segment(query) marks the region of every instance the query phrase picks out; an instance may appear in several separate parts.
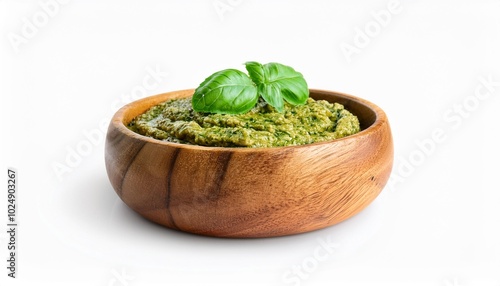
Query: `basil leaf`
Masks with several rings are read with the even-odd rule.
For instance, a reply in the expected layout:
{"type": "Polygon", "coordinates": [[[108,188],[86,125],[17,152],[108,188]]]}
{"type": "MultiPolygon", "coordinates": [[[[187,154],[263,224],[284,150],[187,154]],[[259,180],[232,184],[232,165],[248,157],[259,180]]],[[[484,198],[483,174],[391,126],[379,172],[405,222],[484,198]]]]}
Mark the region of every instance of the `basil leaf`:
{"type": "Polygon", "coordinates": [[[238,114],[247,112],[254,107],[258,100],[259,96],[256,87],[250,78],[244,73],[238,70],[232,69],[227,69],[215,73],[205,79],[195,91],[192,98],[192,102],[193,110],[200,112],[220,113],[229,114],[238,114]]]}
{"type": "Polygon", "coordinates": [[[283,97],[281,93],[281,89],[276,85],[265,84],[266,78],[269,78],[265,74],[264,66],[262,64],[255,62],[247,62],[245,64],[248,72],[253,82],[257,84],[257,88],[259,93],[267,103],[274,107],[274,108],[280,112],[282,112],[284,108],[284,104],[283,97]]]}
{"type": "Polygon", "coordinates": [[[301,73],[288,66],[277,63],[270,63],[263,65],[256,62],[247,62],[245,65],[250,77],[256,84],[260,95],[272,106],[278,111],[282,113],[284,106],[283,99],[293,105],[305,104],[309,96],[309,92],[307,84],[301,73]]]}
{"type": "Polygon", "coordinates": [[[274,107],[278,112],[283,112],[284,106],[283,96],[281,94],[280,88],[275,85],[260,85],[258,89],[261,95],[267,103],[274,107]]]}

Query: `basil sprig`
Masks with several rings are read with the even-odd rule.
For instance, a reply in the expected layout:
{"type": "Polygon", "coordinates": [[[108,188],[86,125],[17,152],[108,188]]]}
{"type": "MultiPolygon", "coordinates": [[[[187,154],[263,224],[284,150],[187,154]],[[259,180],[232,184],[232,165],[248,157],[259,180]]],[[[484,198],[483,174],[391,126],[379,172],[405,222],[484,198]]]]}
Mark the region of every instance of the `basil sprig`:
{"type": "Polygon", "coordinates": [[[192,106],[195,111],[202,112],[228,114],[239,114],[247,112],[253,108],[257,102],[260,96],[269,104],[275,108],[278,112],[282,112],[284,108],[284,100],[293,105],[305,104],[309,96],[309,92],[307,84],[301,73],[288,66],[277,63],[270,63],[263,65],[256,62],[245,63],[249,76],[238,70],[232,69],[228,69],[216,72],[205,79],[195,91],[192,100],[192,106]]]}

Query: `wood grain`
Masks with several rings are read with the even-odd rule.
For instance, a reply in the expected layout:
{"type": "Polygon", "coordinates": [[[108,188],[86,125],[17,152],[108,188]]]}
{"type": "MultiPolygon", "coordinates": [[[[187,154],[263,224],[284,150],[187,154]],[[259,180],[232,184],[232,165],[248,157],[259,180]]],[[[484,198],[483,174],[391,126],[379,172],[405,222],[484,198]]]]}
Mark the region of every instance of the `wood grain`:
{"type": "Polygon", "coordinates": [[[393,163],[393,142],[390,128],[386,115],[379,107],[365,100],[348,95],[329,91],[311,90],[311,97],[341,103],[359,118],[363,130],[358,134],[332,141],[292,147],[262,148],[233,148],[197,146],[164,142],[134,133],[124,126],[132,119],[154,105],[169,99],[190,96],[195,90],[183,90],[153,96],[126,105],[115,114],[109,126],[106,140],[105,159],[108,176],[115,191],[128,206],[147,219],[170,228],[203,235],[223,237],[266,237],[287,235],[320,229],[340,222],[358,213],[376,198],[387,182],[393,163]]]}

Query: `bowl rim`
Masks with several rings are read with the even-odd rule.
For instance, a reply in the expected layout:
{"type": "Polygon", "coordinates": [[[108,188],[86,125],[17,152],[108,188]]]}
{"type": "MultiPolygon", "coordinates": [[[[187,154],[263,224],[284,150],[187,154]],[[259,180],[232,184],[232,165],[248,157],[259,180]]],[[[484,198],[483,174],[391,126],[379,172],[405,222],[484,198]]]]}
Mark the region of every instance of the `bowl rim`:
{"type": "MultiPolygon", "coordinates": [[[[281,150],[297,149],[315,147],[319,147],[323,145],[329,145],[368,136],[377,131],[387,122],[387,117],[384,111],[379,107],[373,103],[365,99],[348,94],[334,91],[319,89],[309,89],[310,93],[334,94],[335,96],[342,97],[366,106],[375,113],[375,121],[365,129],[355,134],[347,136],[342,138],[308,144],[288,146],[266,147],[220,147],[196,145],[187,144],[164,141],[136,133],[126,127],[124,121],[125,115],[135,105],[151,100],[156,97],[161,97],[173,94],[184,93],[194,93],[195,89],[183,89],[152,95],[129,103],[123,106],[113,115],[109,124],[108,133],[111,127],[113,127],[124,135],[143,142],[175,148],[221,152],[225,151],[238,152],[269,152],[281,150]]],[[[149,105],[146,110],[150,108],[155,105],[149,105]]],[[[183,98],[188,96],[182,96],[178,98],[183,98]]]]}

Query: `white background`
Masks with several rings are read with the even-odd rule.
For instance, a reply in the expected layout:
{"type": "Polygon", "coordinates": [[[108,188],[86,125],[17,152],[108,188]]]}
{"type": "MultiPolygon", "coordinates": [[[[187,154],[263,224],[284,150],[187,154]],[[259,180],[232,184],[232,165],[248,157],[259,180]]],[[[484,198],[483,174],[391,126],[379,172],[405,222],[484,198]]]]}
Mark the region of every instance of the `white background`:
{"type": "MultiPolygon", "coordinates": [[[[6,224],[7,167],[15,167],[18,172],[18,279],[9,278],[3,265],[0,271],[0,285],[383,285],[500,286],[500,137],[498,133],[500,98],[500,1],[381,1],[260,1],[252,0],[142,1],[51,1],[25,1],[3,0],[0,4],[1,173],[0,220],[6,224]],[[310,87],[345,92],[370,100],[385,110],[391,123],[395,145],[395,163],[391,181],[378,199],[360,214],[338,225],[306,234],[270,239],[233,240],[201,237],[165,229],[142,219],[121,202],[108,181],[104,165],[104,134],[100,129],[118,108],[135,98],[181,89],[194,88],[211,73],[226,68],[244,69],[243,63],[249,60],[284,63],[303,73],[310,87]],[[157,78],[144,83],[151,70],[157,70],[157,78]],[[319,262],[315,255],[316,250],[329,254],[319,262]],[[489,91],[481,82],[489,77],[493,84],[489,91]],[[330,242],[331,253],[322,247],[330,242]]],[[[0,241],[1,266],[7,259],[7,234],[2,229],[0,241]]]]}

